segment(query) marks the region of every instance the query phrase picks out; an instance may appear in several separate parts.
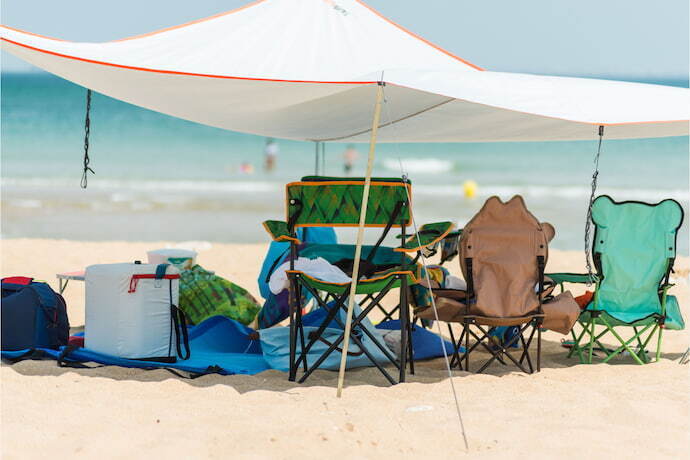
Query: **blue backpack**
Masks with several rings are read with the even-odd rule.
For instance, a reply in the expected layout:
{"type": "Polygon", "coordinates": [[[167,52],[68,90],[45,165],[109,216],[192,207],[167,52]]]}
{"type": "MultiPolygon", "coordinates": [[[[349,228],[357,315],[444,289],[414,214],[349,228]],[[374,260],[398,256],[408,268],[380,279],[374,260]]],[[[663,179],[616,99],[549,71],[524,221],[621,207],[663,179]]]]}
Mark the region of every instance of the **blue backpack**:
{"type": "Polygon", "coordinates": [[[3,278],[1,283],[2,299],[0,306],[0,324],[1,350],[10,351],[41,348],[55,349],[67,345],[69,338],[69,325],[64,298],[53,291],[47,283],[34,281],[32,278],[20,277],[3,278]]]}

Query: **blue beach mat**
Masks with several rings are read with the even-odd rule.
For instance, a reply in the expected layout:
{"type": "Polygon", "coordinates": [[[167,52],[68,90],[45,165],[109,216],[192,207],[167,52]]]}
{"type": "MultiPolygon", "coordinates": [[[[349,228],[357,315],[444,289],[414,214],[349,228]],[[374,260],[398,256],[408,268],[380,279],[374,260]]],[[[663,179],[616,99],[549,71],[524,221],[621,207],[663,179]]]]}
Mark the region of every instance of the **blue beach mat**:
{"type": "MultiPolygon", "coordinates": [[[[78,362],[88,362],[132,368],[155,369],[173,369],[196,374],[217,373],[222,375],[245,374],[251,375],[259,373],[270,368],[262,353],[260,341],[247,338],[254,330],[224,316],[214,316],[197,325],[189,327],[189,336],[191,355],[189,360],[179,360],[175,363],[168,363],[127,359],[117,357],[92,351],[85,348],[78,348],[70,352],[65,361],[78,362]]],[[[415,360],[439,357],[443,355],[438,336],[420,327],[415,327],[412,334],[415,360]]],[[[42,358],[57,360],[65,347],[58,350],[38,349],[36,354],[42,358]]],[[[2,359],[13,360],[23,357],[31,350],[2,351],[0,355],[2,359]]],[[[380,329],[398,329],[400,324],[395,319],[375,326],[380,329]]],[[[318,320],[318,315],[310,314],[304,316],[305,322],[318,320]]],[[[447,353],[452,353],[452,344],[445,340],[447,353]]]]}
{"type": "MultiPolygon", "coordinates": [[[[83,347],[70,352],[66,361],[89,362],[133,368],[170,368],[192,373],[204,373],[215,372],[223,375],[242,374],[255,374],[269,369],[261,351],[259,341],[249,340],[248,336],[253,330],[235,321],[223,316],[214,316],[197,325],[189,328],[189,336],[191,356],[188,360],[179,360],[175,363],[168,363],[127,359],[96,352],[83,347]]],[[[2,358],[13,360],[25,354],[30,350],[2,351],[2,358]]],[[[60,350],[40,349],[41,354],[48,358],[58,359],[60,353],[65,347],[60,350]]]]}

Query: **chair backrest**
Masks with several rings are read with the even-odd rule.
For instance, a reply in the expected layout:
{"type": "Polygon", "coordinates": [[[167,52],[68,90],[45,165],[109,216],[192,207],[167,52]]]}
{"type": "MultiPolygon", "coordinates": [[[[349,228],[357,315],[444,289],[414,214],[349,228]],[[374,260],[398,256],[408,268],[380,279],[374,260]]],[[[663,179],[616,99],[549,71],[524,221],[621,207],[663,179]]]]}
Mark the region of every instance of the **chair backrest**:
{"type": "MultiPolygon", "coordinates": [[[[340,178],[313,176],[306,176],[300,181],[287,184],[286,188],[287,210],[287,222],[292,228],[325,226],[332,227],[353,227],[358,226],[365,182],[363,178],[340,178]]],[[[396,208],[400,208],[392,226],[402,227],[410,225],[410,215],[408,203],[408,192],[411,197],[411,184],[399,178],[372,178],[365,223],[366,227],[386,227],[394,216],[396,208]]]]}
{"type": "Polygon", "coordinates": [[[470,309],[482,315],[501,318],[523,316],[536,311],[539,306],[539,299],[535,287],[539,280],[538,255],[542,258],[545,266],[548,256],[548,244],[556,232],[550,224],[540,222],[527,210],[523,198],[517,195],[505,203],[495,196],[489,198],[481,209],[464,227],[459,245],[460,262],[463,273],[477,301],[470,309]]]}
{"type": "Polygon", "coordinates": [[[683,220],[683,210],[679,203],[671,199],[667,199],[655,204],[631,201],[617,202],[607,195],[601,195],[592,204],[592,219],[596,229],[593,238],[593,256],[600,279],[596,297],[595,308],[632,314],[638,313],[642,316],[660,312],[659,286],[667,275],[676,255],[676,237],[683,220]]]}

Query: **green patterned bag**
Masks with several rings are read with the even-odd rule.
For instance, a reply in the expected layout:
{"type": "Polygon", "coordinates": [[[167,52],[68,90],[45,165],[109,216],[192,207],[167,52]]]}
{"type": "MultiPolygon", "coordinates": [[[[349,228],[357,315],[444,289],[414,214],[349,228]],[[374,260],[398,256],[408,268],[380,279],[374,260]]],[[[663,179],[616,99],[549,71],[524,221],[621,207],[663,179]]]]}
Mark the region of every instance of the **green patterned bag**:
{"type": "Polygon", "coordinates": [[[217,275],[213,272],[205,270],[198,264],[187,270],[183,270],[180,275],[179,306],[185,313],[190,323],[198,324],[210,317],[219,315],[227,317],[247,325],[253,321],[260,309],[260,305],[250,293],[241,287],[217,275]]]}

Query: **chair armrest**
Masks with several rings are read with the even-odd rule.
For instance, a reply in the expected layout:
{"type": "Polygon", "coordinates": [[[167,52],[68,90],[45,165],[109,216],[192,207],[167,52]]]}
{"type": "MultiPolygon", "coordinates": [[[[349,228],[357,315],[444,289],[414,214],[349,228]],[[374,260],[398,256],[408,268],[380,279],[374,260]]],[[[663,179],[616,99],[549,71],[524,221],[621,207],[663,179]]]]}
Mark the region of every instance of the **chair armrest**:
{"type": "Polygon", "coordinates": [[[281,242],[294,242],[295,244],[299,244],[302,242],[289,232],[287,223],[282,221],[269,220],[262,223],[264,227],[274,241],[281,242]]]}
{"type": "MultiPolygon", "coordinates": [[[[549,274],[545,274],[544,276],[549,278],[555,282],[556,284],[560,284],[565,282],[572,283],[576,283],[585,284],[591,281],[588,274],[564,273],[551,273],[549,274]]],[[[594,275],[594,280],[596,280],[596,275],[594,275]]]]}
{"type": "Polygon", "coordinates": [[[436,288],[432,289],[432,293],[439,298],[446,298],[458,301],[465,302],[467,299],[467,291],[463,290],[455,289],[442,289],[436,288]]]}
{"type": "Polygon", "coordinates": [[[420,227],[417,233],[412,235],[399,247],[394,250],[398,252],[416,252],[422,249],[436,245],[450,234],[454,228],[454,224],[451,222],[428,223],[420,227]]]}

